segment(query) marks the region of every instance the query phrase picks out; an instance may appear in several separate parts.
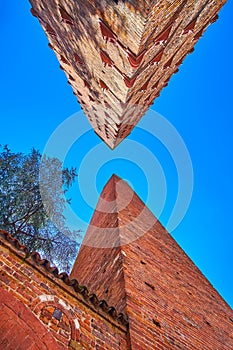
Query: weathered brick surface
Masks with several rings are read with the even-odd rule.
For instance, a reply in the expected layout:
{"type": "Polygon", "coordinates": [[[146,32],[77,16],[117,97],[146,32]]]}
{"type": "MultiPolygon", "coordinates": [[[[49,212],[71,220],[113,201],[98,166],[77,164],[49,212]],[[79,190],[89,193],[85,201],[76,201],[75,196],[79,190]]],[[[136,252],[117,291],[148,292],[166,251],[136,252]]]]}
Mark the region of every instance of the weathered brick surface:
{"type": "Polygon", "coordinates": [[[129,319],[129,328],[118,322],[93,303],[82,293],[76,292],[70,287],[71,281],[66,275],[51,274],[52,269],[46,261],[39,260],[37,255],[26,257],[25,252],[19,244],[13,245],[14,241],[0,231],[0,289],[0,350],[11,349],[29,350],[58,349],[141,350],[149,349],[228,350],[233,348],[233,312],[217,292],[126,183],[113,176],[103,191],[71,275],[78,278],[79,282],[88,286],[99,298],[107,300],[109,304],[116,306],[118,312],[125,312],[129,319]]]}
{"type": "Polygon", "coordinates": [[[0,312],[1,316],[0,321],[0,349],[28,349],[32,347],[43,350],[47,348],[57,350],[63,349],[57,343],[51,332],[50,334],[45,326],[38,320],[36,316],[32,314],[31,310],[26,307],[24,303],[19,300],[6,290],[1,290],[0,297],[0,312]]]}
{"type": "Polygon", "coordinates": [[[76,349],[84,350],[127,349],[127,328],[112,318],[97,306],[89,302],[85,296],[80,295],[67,285],[61,280],[55,277],[43,266],[38,264],[30,257],[25,260],[25,254],[19,251],[14,247],[0,235],[0,253],[1,257],[0,276],[0,350],[10,349],[13,350],[33,350],[56,350],[67,349],[72,350],[76,349]]]}
{"type": "Polygon", "coordinates": [[[176,73],[185,56],[192,51],[194,46],[210,23],[216,20],[216,15],[226,0],[153,0],[121,0],[117,1],[109,0],[30,0],[33,7],[32,13],[38,18],[49,39],[50,46],[54,51],[79,101],[96,133],[112,148],[127,136],[159,94],[162,88],[166,86],[171,76],[176,73]]]}
{"type": "Polygon", "coordinates": [[[233,312],[230,308],[199,270],[126,183],[113,176],[103,190],[98,204],[72,272],[72,276],[78,278],[80,282],[86,284],[89,288],[94,290],[100,298],[104,298],[111,304],[116,305],[119,312],[126,312],[129,318],[129,328],[131,348],[137,350],[167,349],[204,350],[226,350],[233,349],[233,312]],[[114,248],[103,248],[109,245],[114,248]],[[122,243],[121,247],[117,246],[122,243]]]}

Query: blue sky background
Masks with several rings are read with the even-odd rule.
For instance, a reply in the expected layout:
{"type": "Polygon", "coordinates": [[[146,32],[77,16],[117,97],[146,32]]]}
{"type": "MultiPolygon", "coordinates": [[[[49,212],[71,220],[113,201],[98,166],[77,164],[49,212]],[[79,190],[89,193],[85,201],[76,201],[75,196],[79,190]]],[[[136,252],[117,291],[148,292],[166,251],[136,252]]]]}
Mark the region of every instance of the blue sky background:
{"type": "MultiPolygon", "coordinates": [[[[186,58],[178,74],[174,76],[154,104],[152,108],[170,121],[182,137],[191,156],[194,173],[194,187],[192,200],[188,212],[179,226],[172,232],[173,236],[200,269],[229,304],[233,307],[233,228],[232,224],[233,172],[232,152],[233,148],[233,111],[232,104],[233,94],[232,83],[233,79],[232,66],[233,59],[232,38],[233,1],[226,3],[220,14],[220,19],[208,29],[195,48],[195,52],[186,58]]],[[[0,15],[0,25],[2,40],[2,52],[0,56],[1,76],[1,103],[0,107],[1,121],[0,144],[7,144],[14,151],[28,152],[33,146],[42,152],[46,143],[56,127],[68,117],[81,110],[53,52],[47,47],[48,41],[39,23],[30,13],[29,1],[23,0],[13,4],[8,1],[3,2],[0,15]]],[[[98,169],[93,178],[92,164],[85,175],[93,189],[93,197],[91,201],[95,204],[97,200],[94,189],[100,191],[112,173],[116,173],[128,181],[143,200],[147,202],[148,192],[148,178],[143,168],[133,161],[117,159],[108,162],[98,169]]],[[[136,141],[154,154],[162,166],[167,182],[167,200],[160,219],[165,227],[177,194],[177,176],[174,164],[166,149],[151,135],[137,127],[127,139],[136,141]]],[[[76,142],[71,149],[66,160],[66,164],[75,166],[79,170],[80,162],[85,161],[87,153],[95,147],[99,147],[98,156],[101,160],[106,149],[94,132],[90,131],[76,142]]],[[[84,231],[93,211],[91,205],[85,202],[80,193],[79,185],[77,182],[71,192],[73,208],[84,222],[82,227],[84,231]]],[[[156,194],[153,203],[148,206],[156,215],[156,194]]],[[[78,118],[80,125],[86,121],[80,111],[78,118]]],[[[121,144],[122,149],[126,151],[130,141],[121,144]]],[[[158,189],[156,179],[152,185],[155,194],[158,189]]]]}

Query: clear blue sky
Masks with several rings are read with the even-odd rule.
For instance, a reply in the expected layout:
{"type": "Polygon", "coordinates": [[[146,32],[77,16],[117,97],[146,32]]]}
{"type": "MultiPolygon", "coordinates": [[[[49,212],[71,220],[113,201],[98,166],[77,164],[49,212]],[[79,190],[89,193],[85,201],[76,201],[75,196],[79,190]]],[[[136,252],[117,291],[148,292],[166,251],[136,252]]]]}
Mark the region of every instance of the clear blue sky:
{"type": "MultiPolygon", "coordinates": [[[[191,203],[187,213],[180,225],[171,234],[230,305],[233,306],[233,228],[232,224],[233,172],[232,152],[233,148],[233,111],[232,104],[233,94],[232,83],[233,79],[232,66],[233,59],[232,36],[233,4],[229,1],[221,11],[219,20],[210,27],[195,47],[195,52],[186,58],[178,74],[173,77],[154,104],[152,108],[172,123],[182,137],[190,153],[194,174],[194,189],[191,203]]],[[[29,1],[23,0],[13,4],[8,1],[2,2],[0,23],[2,39],[1,65],[1,131],[0,144],[7,144],[14,151],[28,152],[33,146],[42,152],[51,134],[63,120],[81,110],[53,53],[48,47],[47,39],[38,22],[29,12],[30,6],[29,1]]],[[[129,160],[116,159],[100,165],[96,174],[96,186],[99,193],[113,172],[130,182],[142,199],[146,202],[148,195],[148,177],[143,166],[129,160]]],[[[150,134],[138,128],[129,136],[129,140],[133,140],[153,153],[159,161],[163,169],[167,183],[168,199],[160,219],[165,226],[177,191],[177,178],[174,165],[161,144],[153,139],[150,134]]],[[[98,155],[101,160],[106,151],[97,136],[91,131],[87,136],[79,139],[73,146],[65,163],[79,168],[81,163],[95,146],[99,147],[98,155]]],[[[93,210],[81,197],[78,182],[72,192],[73,208],[85,223],[82,228],[85,229],[93,210]]],[[[90,186],[95,186],[91,164],[86,176],[90,181],[90,186]]],[[[156,215],[156,195],[149,207],[156,215]]],[[[127,148],[128,143],[122,143],[121,149],[127,148]]],[[[97,196],[93,195],[92,202],[96,204],[97,196]]],[[[85,123],[80,115],[80,124],[85,123]]]]}

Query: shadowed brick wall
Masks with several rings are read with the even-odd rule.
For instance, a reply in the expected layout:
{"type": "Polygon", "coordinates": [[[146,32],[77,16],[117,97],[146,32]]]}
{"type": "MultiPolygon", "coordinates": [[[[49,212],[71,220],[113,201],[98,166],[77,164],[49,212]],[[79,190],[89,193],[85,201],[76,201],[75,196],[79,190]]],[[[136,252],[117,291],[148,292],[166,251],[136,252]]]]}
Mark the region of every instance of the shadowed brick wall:
{"type": "Polygon", "coordinates": [[[57,275],[55,270],[50,267],[48,262],[40,259],[38,253],[25,259],[26,254],[14,246],[14,240],[10,240],[10,235],[0,231],[0,346],[0,350],[28,350],[50,350],[97,349],[102,350],[127,349],[127,326],[117,320],[118,314],[104,302],[99,300],[93,295],[89,294],[86,288],[80,286],[76,283],[72,286],[72,282],[66,274],[57,275]]]}
{"type": "Polygon", "coordinates": [[[179,67],[186,55],[194,50],[194,46],[209,25],[217,20],[217,14],[226,0],[148,0],[121,0],[117,1],[109,0],[30,0],[33,15],[38,18],[49,40],[49,45],[54,51],[60,63],[77,98],[96,133],[112,148],[116,147],[130,132],[145,113],[156,97],[158,97],[162,88],[166,87],[171,76],[178,71],[179,67]]]}
{"type": "Polygon", "coordinates": [[[116,176],[112,176],[103,190],[72,271],[71,276],[76,278],[90,289],[96,291],[99,298],[104,298],[111,304],[115,305],[118,311],[126,313],[129,319],[129,329],[131,345],[131,349],[136,350],[172,349],[195,350],[226,350],[233,349],[233,311],[179,246],[139,198],[126,183],[116,176]]]}
{"type": "Polygon", "coordinates": [[[27,249],[5,231],[0,231],[0,350],[39,350],[43,349],[94,350],[173,350],[226,350],[233,349],[233,312],[223,299],[128,185],[116,176],[112,176],[102,193],[75,263],[70,277],[65,273],[59,273],[57,269],[50,266],[49,262],[40,258],[39,254],[34,252],[29,255],[27,249]]]}

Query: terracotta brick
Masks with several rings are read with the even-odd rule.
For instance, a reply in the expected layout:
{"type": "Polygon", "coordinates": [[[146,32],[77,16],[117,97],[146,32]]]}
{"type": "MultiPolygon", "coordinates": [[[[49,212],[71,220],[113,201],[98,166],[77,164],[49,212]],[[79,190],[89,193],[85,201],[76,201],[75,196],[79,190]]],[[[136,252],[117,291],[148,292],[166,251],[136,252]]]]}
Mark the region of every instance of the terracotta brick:
{"type": "Polygon", "coordinates": [[[196,42],[213,20],[225,1],[203,0],[196,1],[192,0],[125,1],[93,0],[76,1],[72,0],[60,0],[58,4],[51,0],[29,0],[33,8],[33,13],[39,20],[57,57],[64,72],[93,128],[103,141],[112,148],[116,147],[131,131],[148,109],[160,92],[168,83],[171,76],[178,71],[178,67],[183,61],[187,54],[191,53],[196,42]]]}
{"type": "MultiPolygon", "coordinates": [[[[39,316],[41,317],[39,317],[42,322],[46,325],[50,324],[49,323],[49,319],[46,317],[42,315],[39,316]]],[[[52,326],[57,328],[57,326],[54,325],[52,326]]]]}
{"type": "Polygon", "coordinates": [[[50,306],[48,307],[47,308],[47,312],[48,312],[53,315],[55,308],[56,307],[50,306]]]}
{"type": "Polygon", "coordinates": [[[53,313],[49,312],[48,309],[43,308],[41,311],[41,315],[45,317],[49,320],[51,320],[53,316],[53,313]]]}
{"type": "Polygon", "coordinates": [[[126,183],[114,176],[103,191],[85,238],[84,243],[91,240],[94,233],[94,243],[100,243],[101,248],[82,245],[71,276],[76,277],[101,299],[107,300],[108,304],[115,306],[118,311],[127,314],[129,321],[128,327],[123,325],[108,314],[108,309],[104,311],[88,302],[88,297],[84,298],[63,282],[51,275],[49,271],[30,260],[17,255],[14,247],[0,235],[1,242],[0,252],[5,260],[10,256],[11,271],[1,281],[0,308],[0,348],[16,350],[70,349],[107,350],[134,350],[175,349],[209,350],[216,349],[227,350],[233,348],[232,330],[233,326],[233,315],[232,311],[201,273],[126,183]],[[132,241],[114,248],[102,248],[106,237],[98,235],[98,229],[105,226],[117,228],[111,239],[115,243],[128,237],[132,241]],[[53,317],[55,308],[63,313],[60,321],[53,317]],[[115,209],[114,215],[108,215],[109,204],[115,209]],[[26,269],[34,272],[25,277],[26,269]],[[17,285],[17,291],[8,288],[17,285]],[[134,225],[140,215],[140,222],[134,225]],[[36,296],[31,302],[30,295],[36,296]],[[12,279],[13,274],[18,278],[12,279]]]}
{"type": "MultiPolygon", "coordinates": [[[[25,347],[25,338],[29,337],[31,342],[27,341],[27,349],[34,347],[34,343],[37,343],[39,349],[41,350],[46,349],[45,343],[40,340],[42,334],[46,332],[46,329],[40,324],[40,332],[38,332],[38,325],[40,323],[27,307],[20,302],[16,299],[8,292],[2,291],[0,298],[1,303],[5,306],[1,311],[1,319],[7,316],[7,321],[1,324],[0,335],[2,349],[17,349],[21,347],[23,343],[25,347]],[[12,304],[14,304],[16,308],[12,309],[12,304]],[[43,331],[41,331],[41,327],[43,327],[43,331]]],[[[56,344],[55,340],[51,336],[51,344],[53,344],[53,349],[57,350],[56,344]]]]}
{"type": "MultiPolygon", "coordinates": [[[[59,327],[63,329],[65,331],[70,331],[70,325],[66,323],[62,322],[60,322],[59,325],[59,327]]],[[[91,329],[88,330],[91,331],[91,329]]]]}
{"type": "Polygon", "coordinates": [[[69,332],[64,331],[64,330],[59,328],[59,334],[67,339],[71,338],[70,337],[70,336],[69,332]]]}
{"type": "Polygon", "coordinates": [[[30,337],[27,334],[22,340],[18,342],[18,346],[17,350],[23,350],[30,349],[31,344],[32,346],[32,341],[30,337]]]}
{"type": "Polygon", "coordinates": [[[60,342],[58,343],[64,344],[68,346],[69,340],[70,339],[68,339],[62,335],[60,334],[59,333],[59,328],[57,333],[57,331],[52,332],[54,333],[53,334],[56,340],[60,342]]]}
{"type": "Polygon", "coordinates": [[[0,279],[4,284],[9,285],[11,280],[10,276],[9,275],[8,276],[6,272],[2,271],[0,271],[0,279]]]}
{"type": "MultiPolygon", "coordinates": [[[[103,190],[85,237],[72,271],[71,276],[78,279],[80,283],[85,285],[101,299],[106,299],[110,305],[115,305],[119,312],[127,313],[129,320],[129,332],[132,350],[173,349],[211,350],[216,349],[226,350],[233,348],[232,325],[224,315],[232,316],[232,310],[215,290],[198,269],[139,198],[126,183],[113,175],[103,190]],[[108,230],[106,230],[106,237],[103,231],[98,231],[99,227],[110,228],[112,216],[108,214],[111,208],[115,208],[119,226],[111,237],[112,248],[104,248],[107,241],[108,230]],[[176,273],[179,269],[182,273],[182,277],[178,278],[176,273]],[[117,246],[117,242],[122,242],[122,246],[117,246]],[[124,243],[129,237],[131,242],[124,243]],[[136,221],[140,215],[140,223],[136,221]],[[203,320],[208,319],[209,325],[203,320]]],[[[93,333],[98,339],[97,344],[101,345],[106,333],[99,329],[98,325],[93,325],[93,333]]]]}
{"type": "Polygon", "coordinates": [[[57,319],[53,318],[51,319],[51,323],[52,323],[57,326],[59,323],[59,321],[57,319]]]}

